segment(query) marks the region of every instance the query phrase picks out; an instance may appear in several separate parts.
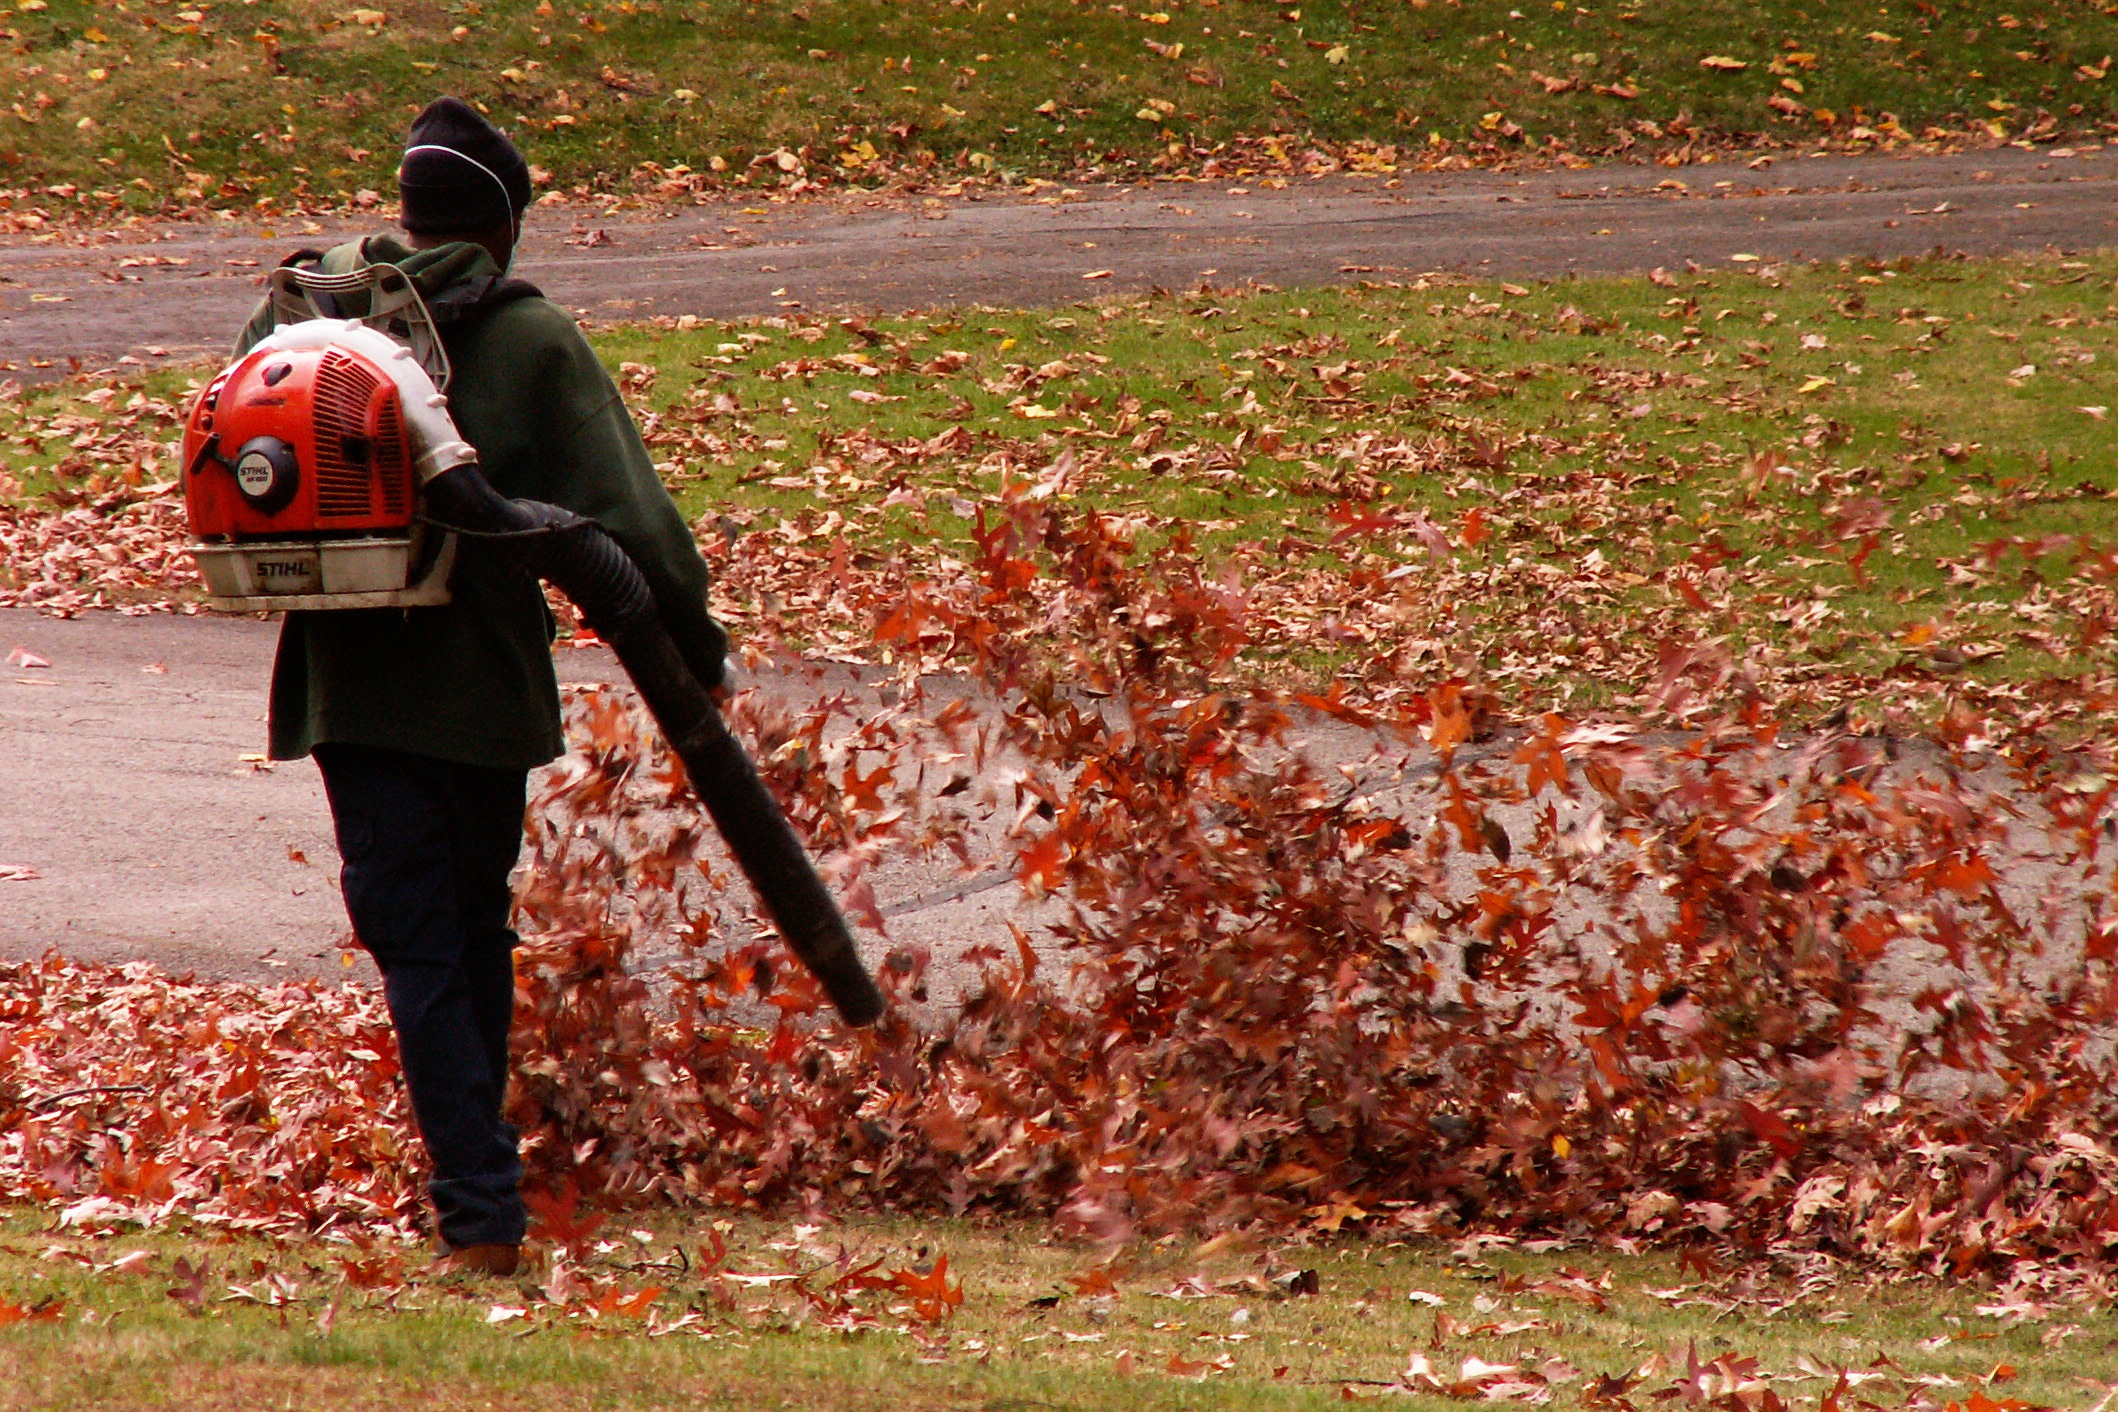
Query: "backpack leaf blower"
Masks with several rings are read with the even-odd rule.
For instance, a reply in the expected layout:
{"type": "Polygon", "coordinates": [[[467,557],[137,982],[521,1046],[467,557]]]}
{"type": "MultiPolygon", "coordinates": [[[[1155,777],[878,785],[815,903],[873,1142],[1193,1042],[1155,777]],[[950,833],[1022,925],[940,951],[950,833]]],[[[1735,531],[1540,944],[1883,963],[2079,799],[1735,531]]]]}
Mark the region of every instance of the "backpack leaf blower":
{"type": "Polygon", "coordinates": [[[279,327],[211,381],[190,411],[183,446],[183,487],[195,554],[213,606],[240,611],[432,606],[448,602],[458,536],[494,541],[504,562],[556,585],[618,656],[776,926],[850,1025],[879,1019],[885,1003],[858,954],[846,923],[786,818],[660,620],[651,588],[617,542],[593,521],[553,505],[504,498],[486,481],[446,409],[447,360],[426,309],[411,281],[392,265],[377,265],[340,277],[284,268],[273,275],[272,300],[279,327]],[[370,295],[365,319],[322,318],[310,293],[370,295]]]}

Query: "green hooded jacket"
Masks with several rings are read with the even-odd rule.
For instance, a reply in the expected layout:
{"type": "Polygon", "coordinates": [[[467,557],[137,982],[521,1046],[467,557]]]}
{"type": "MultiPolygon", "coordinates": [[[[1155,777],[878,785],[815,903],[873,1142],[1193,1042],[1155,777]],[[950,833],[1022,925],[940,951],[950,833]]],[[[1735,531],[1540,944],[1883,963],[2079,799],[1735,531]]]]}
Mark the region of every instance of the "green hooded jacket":
{"type": "MultiPolygon", "coordinates": [[[[299,758],[322,742],[362,744],[496,769],[527,770],[561,755],[564,745],[551,643],[555,629],[536,581],[494,562],[476,541],[464,541],[446,607],[290,612],[284,621],[270,692],[270,753],[274,759],[299,758]]],[[[708,572],[611,379],[569,315],[541,297],[520,297],[474,309],[440,326],[453,371],[448,393],[451,413],[490,483],[504,496],[549,502],[596,520],[628,553],[653,588],[662,619],[692,670],[710,687],[720,684],[727,639],[707,608],[708,572]]],[[[333,248],[322,260],[328,274],[386,261],[403,268],[430,302],[454,286],[501,275],[487,250],[465,242],[414,251],[388,235],[333,248]]],[[[240,353],[271,332],[270,308],[260,307],[238,341],[240,353]]]]}

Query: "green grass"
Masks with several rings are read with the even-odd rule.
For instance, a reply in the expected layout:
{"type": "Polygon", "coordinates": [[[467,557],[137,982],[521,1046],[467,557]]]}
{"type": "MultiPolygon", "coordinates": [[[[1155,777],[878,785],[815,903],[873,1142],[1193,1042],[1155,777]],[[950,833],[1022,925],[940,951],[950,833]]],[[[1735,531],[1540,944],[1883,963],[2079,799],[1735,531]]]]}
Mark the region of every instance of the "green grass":
{"type": "Polygon", "coordinates": [[[1190,167],[1236,136],[1275,139],[1225,156],[1227,169],[1289,170],[1311,142],[1369,144],[1352,161],[1377,172],[1443,153],[1682,146],[1703,132],[1898,145],[1936,127],[2013,138],[2092,130],[2114,116],[2110,6],[2085,0],[1876,1],[1852,11],[1815,0],[1706,0],[1686,6],[1450,0],[1169,1],[1139,6],[1052,0],[812,0],[635,0],[538,6],[470,0],[368,8],[295,0],[264,7],[185,0],[35,0],[6,14],[8,111],[0,113],[0,185],[28,188],[22,206],[73,199],[93,210],[350,202],[366,189],[389,199],[406,113],[441,91],[466,95],[515,129],[554,192],[603,192],[837,176],[1119,173],[1153,161],[1190,167]],[[755,163],[783,149],[801,155],[800,172],[755,163]]]}
{"type": "MultiPolygon", "coordinates": [[[[1010,480],[1035,481],[1065,461],[1061,503],[1130,517],[1148,545],[1182,533],[1287,609],[1279,637],[1258,652],[1309,671],[1363,650],[1328,624],[1319,604],[1390,634],[1441,638],[1494,673],[1600,699],[1635,688],[1655,641],[1677,621],[1771,653],[1788,681],[1819,673],[1879,674],[1936,660],[1988,685],[2082,671],[2109,589],[2072,579],[2063,559],[1980,561],[1980,545],[2059,533],[2118,540],[2118,457],[2105,416],[2118,398],[2108,347],[2118,256],[1775,267],[1733,262],[1718,270],[1516,286],[1427,279],[1312,291],[1205,291],[1033,312],[959,311],[911,319],[603,327],[593,337],[634,398],[663,474],[706,540],[746,533],[757,546],[849,544],[853,565],[915,574],[972,554],[972,519],[1010,480]],[[1413,572],[1401,604],[1379,590],[1413,572]]],[[[0,462],[29,496],[91,501],[120,478],[158,477],[151,438],[166,437],[184,373],[159,373],[134,392],[35,387],[0,410],[0,462]],[[110,438],[108,452],[78,448],[88,433],[110,438]]]]}
{"type": "MultiPolygon", "coordinates": [[[[1416,1350],[1452,1379],[1468,1357],[1551,1375],[1555,1405],[1576,1405],[1598,1374],[1631,1374],[1662,1358],[1630,1394],[1641,1406],[1685,1375],[1687,1356],[1757,1360],[1755,1372],[1788,1406],[1815,1405],[1843,1367],[1860,1379],[1847,1396],[1893,1408],[1923,1390],[1936,1406],[1977,1392],[2072,1409],[2094,1405],[2118,1344],[2118,1326],[2107,1306],[2047,1296],[2042,1304],[1985,1290],[1877,1283],[1838,1269],[1758,1268],[1703,1276],[1665,1257],[1576,1250],[1457,1249],[1422,1239],[1337,1235],[1264,1246],[1164,1244],[1123,1258],[1100,1294],[1097,1251],[1052,1240],[1038,1225],[919,1224],[870,1218],[810,1228],[750,1220],[729,1224],[727,1269],[745,1274],[829,1270],[841,1249],[893,1269],[946,1255],[965,1297],[951,1319],[925,1328],[878,1296],[861,1304],[875,1325],[857,1333],[829,1330],[782,1286],[725,1286],[677,1267],[676,1249],[699,1261],[711,1215],[623,1222],[578,1274],[631,1295],[658,1286],[651,1316],[566,1314],[540,1302],[535,1283],[419,1278],[422,1253],[161,1233],[84,1237],[20,1207],[0,1218],[0,1309],[63,1300],[55,1319],[0,1326],[0,1410],[151,1408],[467,1408],[1322,1409],[1396,1379],[1416,1350]],[[357,1289],[342,1262],[402,1256],[416,1278],[402,1288],[357,1289]],[[170,1297],[176,1259],[212,1264],[191,1307],[170,1297]],[[1288,1296],[1282,1283],[1313,1269],[1317,1294],[1288,1296]],[[496,1304],[527,1313],[491,1324],[496,1304]]],[[[1451,1400],[1431,1394],[1391,1405],[1440,1408],[1451,1400]]]]}

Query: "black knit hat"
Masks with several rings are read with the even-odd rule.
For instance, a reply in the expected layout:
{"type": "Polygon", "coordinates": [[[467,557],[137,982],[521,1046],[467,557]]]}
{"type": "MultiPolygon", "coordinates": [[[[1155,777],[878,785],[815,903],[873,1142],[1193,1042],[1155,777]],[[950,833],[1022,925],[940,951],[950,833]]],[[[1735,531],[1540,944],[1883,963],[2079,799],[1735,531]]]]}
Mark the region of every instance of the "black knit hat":
{"type": "Polygon", "coordinates": [[[399,173],[403,228],[416,236],[479,233],[519,221],[530,202],[531,186],[527,163],[508,137],[471,106],[451,95],[434,101],[412,123],[399,173]]]}

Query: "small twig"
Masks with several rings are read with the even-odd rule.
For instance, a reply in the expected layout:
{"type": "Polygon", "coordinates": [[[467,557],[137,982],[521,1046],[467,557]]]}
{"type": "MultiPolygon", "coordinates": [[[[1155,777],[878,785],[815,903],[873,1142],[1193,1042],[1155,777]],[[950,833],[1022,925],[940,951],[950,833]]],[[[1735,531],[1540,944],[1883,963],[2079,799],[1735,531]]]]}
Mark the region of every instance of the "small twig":
{"type": "Polygon", "coordinates": [[[95,1085],[67,1090],[31,1101],[29,1106],[34,1109],[57,1104],[73,1098],[106,1093],[146,1093],[152,1091],[149,1085],[95,1085]]]}

